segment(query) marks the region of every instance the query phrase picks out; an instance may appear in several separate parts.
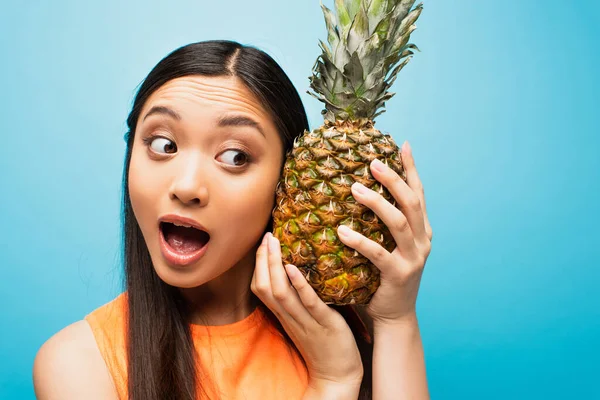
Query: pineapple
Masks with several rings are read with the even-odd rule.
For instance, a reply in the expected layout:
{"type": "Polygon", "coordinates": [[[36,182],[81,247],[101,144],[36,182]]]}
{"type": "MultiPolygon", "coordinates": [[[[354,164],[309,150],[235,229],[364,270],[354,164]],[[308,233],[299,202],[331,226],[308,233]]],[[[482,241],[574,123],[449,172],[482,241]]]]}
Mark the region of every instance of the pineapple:
{"type": "Polygon", "coordinates": [[[374,118],[384,112],[385,102],[395,94],[388,91],[400,70],[408,63],[417,47],[408,43],[410,35],[416,28],[414,24],[422,11],[422,3],[413,8],[415,0],[335,0],[336,14],[322,4],[328,33],[328,45],[320,41],[322,53],[316,61],[310,81],[311,94],[325,104],[323,125],[311,132],[306,131],[295,140],[292,150],[287,154],[281,180],[276,189],[276,205],[273,211],[273,232],[281,244],[283,262],[296,265],[325,303],[338,305],[367,304],[380,284],[379,271],[367,258],[342,243],[337,235],[337,226],[345,225],[378,243],[390,252],[395,248],[395,242],[388,229],[371,210],[355,201],[351,193],[351,185],[356,181],[376,191],[395,205],[394,197],[371,175],[369,164],[375,157],[390,167],[406,181],[406,176],[400,156],[400,150],[390,135],[382,133],[374,127],[374,118]]]}

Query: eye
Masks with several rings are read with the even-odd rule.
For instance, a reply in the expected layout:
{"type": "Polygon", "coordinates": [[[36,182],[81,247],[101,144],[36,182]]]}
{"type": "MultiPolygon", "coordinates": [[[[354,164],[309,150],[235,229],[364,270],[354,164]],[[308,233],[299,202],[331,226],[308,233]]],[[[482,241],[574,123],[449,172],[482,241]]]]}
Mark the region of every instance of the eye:
{"type": "Polygon", "coordinates": [[[223,159],[223,162],[236,166],[243,166],[249,162],[249,156],[244,152],[239,150],[235,150],[231,149],[221,153],[220,157],[223,159]]]}
{"type": "Polygon", "coordinates": [[[155,152],[160,154],[163,152],[167,154],[171,154],[176,152],[177,150],[176,144],[172,141],[163,137],[157,136],[152,136],[154,137],[144,138],[144,143],[148,146],[155,152]]]}

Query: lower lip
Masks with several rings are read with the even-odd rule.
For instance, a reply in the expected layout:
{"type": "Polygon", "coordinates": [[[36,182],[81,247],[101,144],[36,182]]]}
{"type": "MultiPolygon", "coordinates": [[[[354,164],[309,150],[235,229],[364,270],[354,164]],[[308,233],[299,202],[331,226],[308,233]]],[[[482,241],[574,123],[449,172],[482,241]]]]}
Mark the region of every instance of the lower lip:
{"type": "Polygon", "coordinates": [[[163,256],[169,264],[180,266],[184,266],[189,265],[199,260],[205,253],[208,246],[208,242],[200,249],[192,253],[188,254],[181,254],[174,251],[168,244],[165,239],[161,230],[159,228],[160,244],[161,252],[163,256]]]}

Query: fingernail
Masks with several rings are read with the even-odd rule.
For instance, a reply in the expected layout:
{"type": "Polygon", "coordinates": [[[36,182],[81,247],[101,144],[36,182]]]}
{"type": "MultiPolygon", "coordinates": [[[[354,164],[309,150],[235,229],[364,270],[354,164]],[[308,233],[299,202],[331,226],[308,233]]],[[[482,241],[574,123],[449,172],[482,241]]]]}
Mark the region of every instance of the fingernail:
{"type": "Polygon", "coordinates": [[[351,232],[352,230],[346,226],[344,225],[340,225],[338,229],[338,231],[341,235],[346,236],[348,236],[351,232]]]}
{"type": "Polygon", "coordinates": [[[374,159],[371,164],[371,168],[376,170],[380,172],[383,172],[385,169],[386,168],[384,164],[378,159],[374,159]]]}
{"type": "Polygon", "coordinates": [[[410,145],[408,141],[405,141],[403,145],[403,150],[408,156],[412,155],[412,150],[410,145]]]}
{"type": "Polygon", "coordinates": [[[296,275],[297,270],[295,269],[293,265],[289,264],[286,264],[285,267],[287,275],[291,278],[294,278],[296,275]]]}
{"type": "Polygon", "coordinates": [[[366,194],[368,189],[365,186],[358,182],[356,182],[352,185],[352,189],[358,193],[361,194],[366,194]]]}
{"type": "Polygon", "coordinates": [[[278,240],[271,234],[269,234],[268,245],[270,253],[271,252],[277,251],[276,250],[278,244],[278,240]]]}
{"type": "Polygon", "coordinates": [[[267,240],[269,233],[266,233],[263,238],[263,239],[261,243],[261,245],[263,245],[267,244],[267,240]]]}

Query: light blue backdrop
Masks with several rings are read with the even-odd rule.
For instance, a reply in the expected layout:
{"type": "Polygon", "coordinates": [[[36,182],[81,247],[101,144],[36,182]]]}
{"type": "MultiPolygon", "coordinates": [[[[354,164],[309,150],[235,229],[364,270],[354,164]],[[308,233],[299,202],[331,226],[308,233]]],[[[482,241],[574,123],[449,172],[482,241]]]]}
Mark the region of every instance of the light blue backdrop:
{"type": "MultiPolygon", "coordinates": [[[[600,398],[598,359],[600,355],[600,237],[599,76],[600,7],[597,2],[531,1],[429,0],[412,39],[422,50],[401,74],[394,87],[400,94],[388,102],[388,112],[378,119],[378,127],[393,134],[399,142],[410,139],[425,188],[435,237],[420,292],[419,311],[431,392],[434,399],[537,399],[600,398]]],[[[320,123],[320,103],[306,94],[309,72],[318,53],[317,39],[326,37],[319,1],[170,1],[9,1],[3,0],[0,13],[0,134],[5,146],[0,153],[0,267],[0,399],[32,399],[31,366],[38,347],[54,333],[114,297],[120,291],[119,240],[119,203],[126,117],[137,85],[160,58],[175,48],[193,41],[222,38],[255,45],[275,56],[302,94],[314,128],[320,123]]]]}

